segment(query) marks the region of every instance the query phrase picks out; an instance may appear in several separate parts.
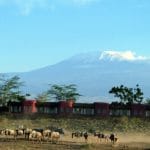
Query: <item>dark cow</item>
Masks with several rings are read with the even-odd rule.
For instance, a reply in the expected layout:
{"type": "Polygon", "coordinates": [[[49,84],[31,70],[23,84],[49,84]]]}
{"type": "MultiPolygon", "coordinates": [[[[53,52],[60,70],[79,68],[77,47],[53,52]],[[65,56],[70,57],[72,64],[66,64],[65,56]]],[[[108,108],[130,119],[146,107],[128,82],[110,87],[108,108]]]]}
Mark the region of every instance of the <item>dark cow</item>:
{"type": "Polygon", "coordinates": [[[114,145],[117,141],[118,139],[119,138],[115,137],[115,134],[110,134],[110,137],[109,138],[114,145]]]}
{"type": "Polygon", "coordinates": [[[85,139],[85,142],[89,141],[88,140],[88,133],[86,132],[84,132],[83,135],[85,139]]]}
{"type": "Polygon", "coordinates": [[[108,142],[109,136],[99,132],[94,132],[94,136],[97,136],[100,140],[101,141],[103,139],[105,139],[105,142],[108,142]]]}
{"type": "Polygon", "coordinates": [[[75,137],[82,137],[83,135],[84,134],[80,131],[75,131],[77,132],[72,132],[72,138],[75,137]]]}
{"type": "Polygon", "coordinates": [[[55,132],[59,132],[59,134],[65,134],[63,128],[60,128],[52,126],[48,126],[45,128],[55,132]]]}
{"type": "Polygon", "coordinates": [[[74,137],[78,137],[76,138],[80,137],[84,137],[84,138],[87,143],[88,137],[88,133],[87,132],[75,131],[77,132],[72,132],[72,139],[74,137]]]}

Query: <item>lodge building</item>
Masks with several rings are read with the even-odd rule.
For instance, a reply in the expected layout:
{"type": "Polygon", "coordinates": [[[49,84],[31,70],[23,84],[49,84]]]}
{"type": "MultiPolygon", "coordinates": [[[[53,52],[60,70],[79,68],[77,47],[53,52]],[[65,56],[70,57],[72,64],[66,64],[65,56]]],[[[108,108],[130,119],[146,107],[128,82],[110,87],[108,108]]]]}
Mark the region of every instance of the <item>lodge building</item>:
{"type": "Polygon", "coordinates": [[[66,101],[52,102],[38,102],[35,100],[26,100],[22,102],[9,102],[8,105],[8,109],[9,113],[31,114],[43,114],[69,116],[100,116],[98,117],[119,116],[138,117],[149,117],[150,119],[150,105],[148,104],[125,104],[114,102],[110,103],[112,104],[102,102],[86,103],[71,103],[66,101]]]}

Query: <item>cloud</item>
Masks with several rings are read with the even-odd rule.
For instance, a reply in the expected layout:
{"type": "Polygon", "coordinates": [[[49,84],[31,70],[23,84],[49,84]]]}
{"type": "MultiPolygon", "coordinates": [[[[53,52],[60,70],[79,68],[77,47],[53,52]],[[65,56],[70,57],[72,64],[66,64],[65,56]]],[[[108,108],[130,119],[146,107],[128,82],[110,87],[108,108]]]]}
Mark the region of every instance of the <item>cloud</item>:
{"type": "Polygon", "coordinates": [[[11,6],[11,8],[13,8],[17,9],[17,12],[18,10],[20,14],[25,15],[29,15],[33,10],[38,9],[47,9],[53,11],[55,8],[54,4],[49,0],[0,0],[0,4],[1,8],[3,5],[3,7],[7,6],[11,6]]]}
{"type": "Polygon", "coordinates": [[[150,59],[144,56],[138,56],[135,52],[129,51],[122,51],[124,52],[120,51],[105,51],[101,53],[100,60],[105,59],[115,60],[113,59],[122,60],[131,61],[142,60],[146,60],[150,59]]]}
{"type": "Polygon", "coordinates": [[[53,11],[55,9],[56,5],[67,4],[71,4],[76,6],[76,5],[80,6],[89,4],[93,2],[100,1],[98,0],[0,0],[0,6],[5,6],[10,5],[18,9],[21,14],[24,15],[28,15],[35,9],[47,9],[53,11]]]}

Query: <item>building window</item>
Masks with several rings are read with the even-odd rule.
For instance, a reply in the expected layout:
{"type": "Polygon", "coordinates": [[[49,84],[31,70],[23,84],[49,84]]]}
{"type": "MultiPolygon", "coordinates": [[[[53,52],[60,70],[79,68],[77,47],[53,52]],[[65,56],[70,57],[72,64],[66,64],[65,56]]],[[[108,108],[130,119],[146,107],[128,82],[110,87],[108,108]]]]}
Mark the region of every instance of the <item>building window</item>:
{"type": "Polygon", "coordinates": [[[30,106],[24,106],[24,112],[27,113],[32,112],[32,107],[30,106]]]}
{"type": "Polygon", "coordinates": [[[63,113],[64,113],[64,108],[60,108],[60,112],[63,113]]]}
{"type": "Polygon", "coordinates": [[[148,111],[146,111],[146,117],[150,117],[150,110],[148,111]]]}
{"type": "Polygon", "coordinates": [[[18,111],[18,107],[16,106],[14,106],[14,112],[17,113],[18,111]]]}
{"type": "Polygon", "coordinates": [[[21,107],[20,105],[18,109],[19,111],[20,113],[21,111],[21,107]]]}

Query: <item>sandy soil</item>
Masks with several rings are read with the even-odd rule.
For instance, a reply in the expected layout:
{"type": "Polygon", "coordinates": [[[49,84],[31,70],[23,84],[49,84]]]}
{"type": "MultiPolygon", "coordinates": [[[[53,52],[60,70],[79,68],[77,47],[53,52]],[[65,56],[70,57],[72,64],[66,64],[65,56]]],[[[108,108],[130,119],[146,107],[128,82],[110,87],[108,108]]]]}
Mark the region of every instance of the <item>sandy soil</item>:
{"type": "Polygon", "coordinates": [[[113,144],[109,142],[101,141],[96,137],[95,137],[92,135],[89,136],[88,142],[84,142],[86,141],[82,138],[71,138],[71,134],[70,133],[66,133],[68,134],[62,135],[60,140],[57,144],[55,143],[47,142],[45,141],[41,143],[33,142],[25,140],[24,139],[23,137],[19,137],[19,138],[15,143],[14,139],[10,138],[9,140],[4,137],[0,137],[0,150],[99,150],[124,150],[128,149],[135,150],[150,150],[150,135],[143,134],[139,133],[129,133],[127,134],[117,133],[119,140],[116,144],[113,144]]]}

